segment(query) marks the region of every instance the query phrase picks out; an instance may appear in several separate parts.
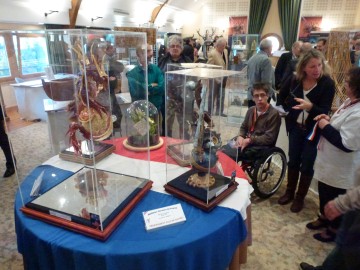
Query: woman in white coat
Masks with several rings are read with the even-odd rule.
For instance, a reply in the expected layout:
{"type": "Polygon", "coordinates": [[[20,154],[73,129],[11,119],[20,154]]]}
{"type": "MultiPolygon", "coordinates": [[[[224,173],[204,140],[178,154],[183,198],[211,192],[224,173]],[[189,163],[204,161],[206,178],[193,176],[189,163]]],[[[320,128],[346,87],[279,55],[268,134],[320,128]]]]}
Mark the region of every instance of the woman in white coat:
{"type": "Polygon", "coordinates": [[[317,157],[314,168],[315,172],[314,178],[318,180],[318,186],[320,206],[320,214],[318,219],[307,224],[306,227],[314,230],[325,228],[327,229],[320,233],[314,234],[314,238],[323,242],[330,242],[335,240],[336,232],[340,225],[341,216],[331,221],[327,220],[324,213],[324,208],[327,202],[331,201],[339,195],[345,193],[347,189],[360,185],[360,134],[359,130],[360,118],[360,68],[356,67],[349,70],[346,76],[345,85],[347,98],[331,118],[328,115],[322,114],[315,117],[321,136],[318,147],[317,157]]]}

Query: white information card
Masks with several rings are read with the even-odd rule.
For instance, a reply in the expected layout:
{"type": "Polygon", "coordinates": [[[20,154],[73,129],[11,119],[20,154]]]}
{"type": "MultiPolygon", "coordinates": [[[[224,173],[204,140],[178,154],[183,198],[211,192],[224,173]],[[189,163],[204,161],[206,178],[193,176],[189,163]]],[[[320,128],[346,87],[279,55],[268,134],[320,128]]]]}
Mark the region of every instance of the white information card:
{"type": "Polygon", "coordinates": [[[180,203],[178,204],[177,204],[148,211],[144,212],[143,211],[143,216],[146,230],[149,231],[163,227],[180,223],[187,221],[180,203]]]}

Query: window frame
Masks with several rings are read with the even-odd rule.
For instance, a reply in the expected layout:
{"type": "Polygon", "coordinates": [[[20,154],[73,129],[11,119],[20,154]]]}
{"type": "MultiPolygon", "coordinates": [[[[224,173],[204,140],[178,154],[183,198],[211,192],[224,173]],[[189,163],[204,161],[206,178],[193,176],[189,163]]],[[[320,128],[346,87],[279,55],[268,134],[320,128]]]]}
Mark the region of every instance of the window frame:
{"type": "Polygon", "coordinates": [[[46,38],[44,34],[38,33],[24,33],[12,31],[7,32],[0,32],[0,36],[4,37],[5,44],[9,65],[11,75],[7,77],[0,78],[0,83],[13,82],[17,76],[24,79],[29,79],[38,77],[45,74],[44,72],[39,72],[35,73],[27,74],[26,75],[22,74],[22,65],[20,45],[20,37],[41,37],[46,38]],[[13,40],[14,35],[16,38],[17,46],[16,49],[13,40]],[[18,60],[16,56],[17,51],[18,60]]]}

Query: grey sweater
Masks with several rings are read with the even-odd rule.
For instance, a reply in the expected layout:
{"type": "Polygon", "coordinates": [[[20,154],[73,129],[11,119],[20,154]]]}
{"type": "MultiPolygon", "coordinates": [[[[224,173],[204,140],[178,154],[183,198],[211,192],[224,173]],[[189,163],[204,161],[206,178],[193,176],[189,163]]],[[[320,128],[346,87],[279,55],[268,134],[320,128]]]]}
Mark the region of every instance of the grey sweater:
{"type": "Polygon", "coordinates": [[[343,195],[339,195],[334,201],[335,205],[340,212],[343,213],[353,210],[360,209],[360,186],[355,187],[357,188],[350,189],[344,194],[343,195]]]}

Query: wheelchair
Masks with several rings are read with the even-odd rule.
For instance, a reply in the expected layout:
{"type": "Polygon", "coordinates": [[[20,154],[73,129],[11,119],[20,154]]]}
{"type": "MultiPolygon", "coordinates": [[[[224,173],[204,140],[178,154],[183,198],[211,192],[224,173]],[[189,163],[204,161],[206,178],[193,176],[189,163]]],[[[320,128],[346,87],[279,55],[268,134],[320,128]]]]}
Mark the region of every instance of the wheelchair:
{"type": "Polygon", "coordinates": [[[280,187],[285,177],[287,166],[287,162],[285,154],[283,150],[275,146],[270,146],[266,147],[262,146],[257,146],[246,148],[240,155],[237,149],[227,145],[222,147],[222,151],[234,160],[247,174],[252,181],[251,183],[257,196],[264,199],[271,197],[280,187]]]}
{"type": "Polygon", "coordinates": [[[285,154],[283,150],[277,147],[273,146],[268,148],[261,148],[257,149],[257,153],[251,158],[246,158],[238,162],[240,166],[248,175],[251,179],[255,194],[259,197],[265,199],[270,197],[277,192],[281,185],[285,177],[287,166],[287,162],[285,154]]]}

